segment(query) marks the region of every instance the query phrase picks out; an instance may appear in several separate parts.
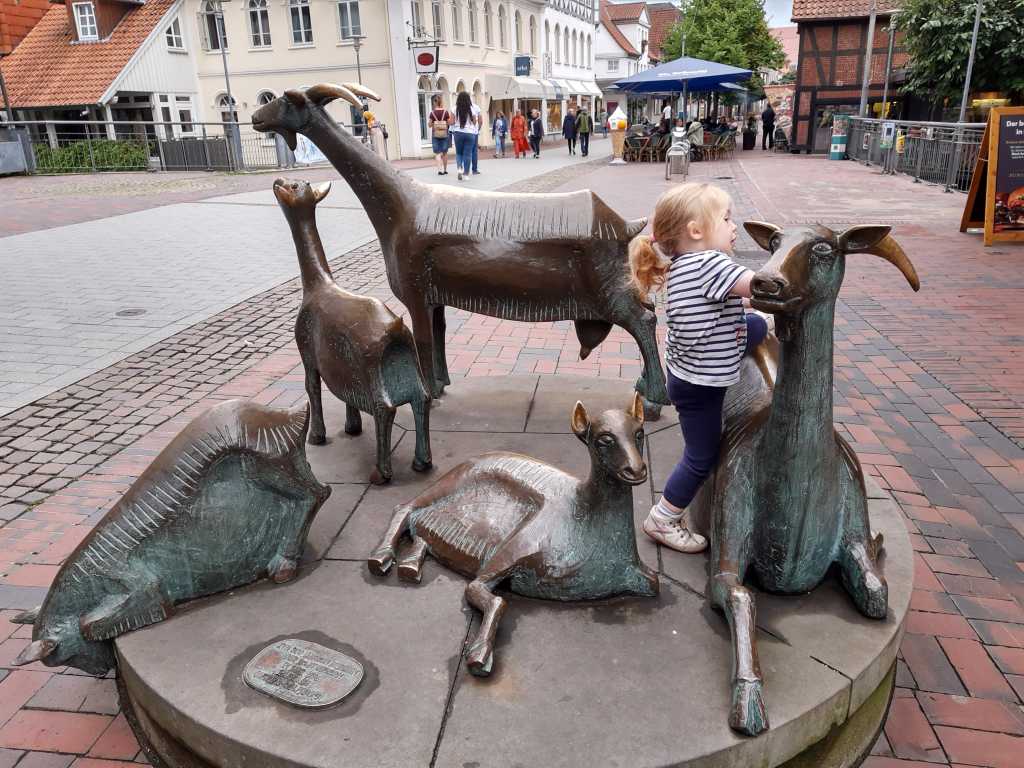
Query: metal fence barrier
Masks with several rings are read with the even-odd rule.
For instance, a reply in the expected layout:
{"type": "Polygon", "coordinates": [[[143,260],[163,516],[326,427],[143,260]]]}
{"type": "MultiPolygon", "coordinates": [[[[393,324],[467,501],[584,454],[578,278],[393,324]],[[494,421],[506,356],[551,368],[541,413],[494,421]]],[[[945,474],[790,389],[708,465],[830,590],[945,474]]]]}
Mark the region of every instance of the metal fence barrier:
{"type": "Polygon", "coordinates": [[[912,175],[916,183],[922,181],[943,185],[946,191],[967,191],[985,128],[985,123],[956,123],[895,121],[896,135],[891,147],[883,149],[881,145],[883,120],[853,117],[850,123],[846,155],[851,159],[880,167],[884,173],[912,175]]]}
{"type": "MultiPolygon", "coordinates": [[[[205,170],[237,171],[287,168],[295,165],[295,156],[276,134],[255,132],[250,123],[192,123],[149,121],[15,121],[1,124],[21,134],[31,156],[26,158],[27,171],[42,174],[160,170],[176,171],[205,170]]],[[[346,129],[367,143],[365,125],[344,125],[346,129]]]]}

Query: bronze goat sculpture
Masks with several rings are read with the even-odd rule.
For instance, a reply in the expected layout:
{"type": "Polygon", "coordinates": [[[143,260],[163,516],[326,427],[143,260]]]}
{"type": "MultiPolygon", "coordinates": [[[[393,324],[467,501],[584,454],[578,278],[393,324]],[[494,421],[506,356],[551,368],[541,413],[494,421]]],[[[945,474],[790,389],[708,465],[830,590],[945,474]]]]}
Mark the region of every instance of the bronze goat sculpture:
{"type": "Polygon", "coordinates": [[[168,445],[63,563],[41,607],[19,615],[13,621],[33,624],[33,640],[14,661],[19,665],[40,661],[49,666],[70,665],[99,676],[115,666],[114,652],[108,641],[126,632],[164,620],[173,613],[175,604],[247,584],[265,575],[280,583],[294,578],[312,519],[332,490],[315,479],[303,453],[309,409],[280,410],[241,400],[230,400],[215,406],[193,420],[168,445]]]}
{"type": "Polygon", "coordinates": [[[632,286],[627,263],[627,243],[646,225],[646,219],[625,221],[591,191],[551,194],[518,194],[476,191],[421,183],[395,170],[336,124],[323,107],[338,97],[358,106],[356,94],[380,100],[378,96],[360,85],[318,85],[303,91],[291,90],[253,113],[254,129],[279,133],[293,149],[299,132],[319,147],[352,188],[363,205],[378,235],[392,291],[409,310],[422,372],[431,380],[431,396],[439,396],[449,381],[444,351],[445,305],[505,319],[536,321],[574,320],[583,358],[607,336],[613,324],[621,326],[637,341],[645,368],[635,387],[651,405],[651,414],[669,402],[656,339],[656,318],[651,304],[632,286]]]}
{"type": "Polygon", "coordinates": [[[376,466],[370,478],[376,484],[388,482],[392,478],[391,437],[397,406],[411,404],[415,423],[416,439],[413,469],[422,472],[432,467],[429,434],[430,399],[420,375],[413,338],[403,322],[381,300],[345,291],[334,282],[315,223],[316,205],[330,192],[330,182],[313,187],[308,182],[277,179],[273,185],[274,193],[293,233],[299,262],[304,297],[295,325],[295,336],[305,372],[305,384],[313,415],[308,441],[318,445],[326,442],[321,396],[321,379],[335,396],[346,404],[345,433],[356,436],[362,429],[360,410],[373,415],[376,434],[376,466]]]}
{"type": "Polygon", "coordinates": [[[421,567],[427,551],[447,567],[472,579],[465,592],[468,603],[484,614],[479,632],[468,650],[467,663],[472,674],[484,676],[492,671],[495,634],[507,603],[493,591],[506,580],[512,592],[529,597],[563,601],[600,599],[621,594],[650,597],[659,593],[658,575],[640,561],[636,546],[633,518],[632,487],[646,481],[647,469],[642,456],[644,415],[640,395],[636,395],[626,411],[610,410],[591,420],[581,402],[576,404],[571,423],[575,435],[588,446],[591,459],[591,476],[582,481],[538,459],[514,453],[491,452],[458,465],[408,504],[399,506],[381,543],[368,559],[370,572],[383,576],[393,565],[399,540],[406,531],[412,536],[412,548],[398,563],[398,576],[404,580],[419,581],[421,567]]]}
{"type": "Polygon", "coordinates": [[[837,563],[843,584],[861,613],[870,618],[883,619],[888,611],[888,587],[876,561],[883,545],[881,536],[871,537],[863,475],[856,455],[833,426],[833,330],[835,302],[844,277],[846,253],[871,253],[897,266],[916,292],[920,285],[913,265],[885,226],[857,226],[838,234],[822,226],[782,229],[767,223],[747,222],[746,231],[773,256],[752,280],[752,307],[775,315],[779,349],[777,362],[765,357],[765,345],[758,349],[761,361],[745,360],[740,382],[728,390],[725,403],[725,427],[717,469],[706,481],[690,508],[696,527],[711,534],[707,598],[727,616],[734,652],[730,727],[753,736],[769,727],[762,691],[763,681],[757,657],[754,598],[744,583],[751,574],[766,591],[785,594],[806,593],[819,585],[832,565],[837,563]],[[777,366],[777,379],[772,383],[771,370],[777,366]]]}

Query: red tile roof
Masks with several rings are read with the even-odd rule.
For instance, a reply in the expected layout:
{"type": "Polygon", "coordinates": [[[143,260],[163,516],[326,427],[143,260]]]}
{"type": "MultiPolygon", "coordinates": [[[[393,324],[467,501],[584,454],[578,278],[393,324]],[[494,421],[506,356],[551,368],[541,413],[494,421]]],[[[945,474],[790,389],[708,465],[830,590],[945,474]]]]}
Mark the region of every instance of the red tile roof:
{"type": "Polygon", "coordinates": [[[602,4],[600,11],[600,19],[602,24],[611,36],[614,42],[628,55],[632,57],[639,57],[640,54],[611,19],[607,11],[607,6],[602,4]]]}
{"type": "Polygon", "coordinates": [[[49,0],[0,0],[0,55],[9,54],[20,42],[50,8],[49,0]]]}
{"type": "Polygon", "coordinates": [[[1,64],[11,102],[15,108],[62,106],[81,106],[98,104],[100,99],[175,0],[146,0],[145,4],[130,8],[107,39],[93,43],[72,43],[73,32],[65,5],[54,5],[8,58],[4,58],[1,64]]]}
{"type": "Polygon", "coordinates": [[[798,61],[799,41],[798,27],[794,26],[778,27],[768,29],[770,34],[780,42],[786,57],[786,66],[796,66],[798,61]]]}
{"type": "MultiPolygon", "coordinates": [[[[859,18],[869,16],[872,0],[793,0],[792,21],[824,19],[859,18]]],[[[878,13],[887,14],[901,5],[900,0],[878,0],[878,13]]]]}
{"type": "Polygon", "coordinates": [[[682,19],[683,15],[681,11],[671,4],[648,5],[648,13],[650,20],[650,29],[648,43],[650,57],[662,61],[663,57],[661,49],[662,44],[670,29],[682,19]]]}
{"type": "Polygon", "coordinates": [[[639,20],[646,6],[646,2],[616,3],[609,3],[603,4],[608,13],[610,20],[617,22],[635,22],[639,20]]]}

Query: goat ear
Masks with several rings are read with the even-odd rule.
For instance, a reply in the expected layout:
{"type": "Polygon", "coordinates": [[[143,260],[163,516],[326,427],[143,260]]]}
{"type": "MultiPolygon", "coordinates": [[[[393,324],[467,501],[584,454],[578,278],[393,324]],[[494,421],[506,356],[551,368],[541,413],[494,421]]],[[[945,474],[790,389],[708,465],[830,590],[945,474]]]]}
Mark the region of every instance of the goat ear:
{"type": "Polygon", "coordinates": [[[588,442],[590,423],[587,412],[582,402],[577,401],[571,419],[571,428],[578,438],[585,443],[588,442]]]}
{"type": "Polygon", "coordinates": [[[284,92],[284,96],[295,106],[300,107],[304,106],[306,102],[306,97],[303,92],[293,89],[289,89],[284,92]]]}
{"type": "Polygon", "coordinates": [[[920,281],[914,266],[902,248],[890,234],[890,227],[881,225],[856,226],[837,236],[840,249],[847,253],[868,253],[880,257],[898,268],[914,291],[920,290],[920,281]]]}
{"type": "Polygon", "coordinates": [[[32,641],[26,648],[24,648],[13,663],[16,666],[22,666],[37,661],[43,660],[56,650],[58,643],[53,640],[48,638],[32,641]]]}
{"type": "Polygon", "coordinates": [[[321,201],[327,196],[331,189],[331,183],[330,181],[315,185],[311,188],[313,189],[314,198],[317,203],[321,201]]]}
{"type": "Polygon", "coordinates": [[[644,412],[642,399],[639,393],[634,392],[633,400],[626,412],[634,419],[638,421],[642,425],[644,422],[644,412]]]}
{"type": "Polygon", "coordinates": [[[783,232],[782,228],[770,223],[757,221],[744,222],[744,228],[757,243],[765,250],[770,252],[774,251],[773,244],[773,240],[783,232]]]}
{"type": "Polygon", "coordinates": [[[356,95],[360,97],[372,99],[379,102],[383,99],[374,91],[359,83],[347,82],[342,85],[356,95]]]}
{"type": "Polygon", "coordinates": [[[342,98],[358,108],[362,106],[355,94],[344,86],[328,83],[315,85],[306,90],[306,95],[309,100],[318,106],[322,106],[337,98],[342,98]]]}

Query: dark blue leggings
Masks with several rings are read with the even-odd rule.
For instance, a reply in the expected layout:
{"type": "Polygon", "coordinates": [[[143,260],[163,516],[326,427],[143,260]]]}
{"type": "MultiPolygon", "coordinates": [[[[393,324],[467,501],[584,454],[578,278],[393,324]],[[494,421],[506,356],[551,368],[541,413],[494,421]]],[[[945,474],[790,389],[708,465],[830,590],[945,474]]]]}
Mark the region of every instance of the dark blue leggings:
{"type": "MultiPolygon", "coordinates": [[[[694,384],[677,378],[669,372],[667,376],[669,396],[677,411],[684,439],[684,455],[667,480],[663,492],[664,498],[671,504],[679,508],[687,507],[717,462],[721,437],[723,404],[727,388],[694,384]]],[[[751,312],[746,315],[747,333],[745,355],[760,344],[768,333],[765,319],[751,312]]]]}

